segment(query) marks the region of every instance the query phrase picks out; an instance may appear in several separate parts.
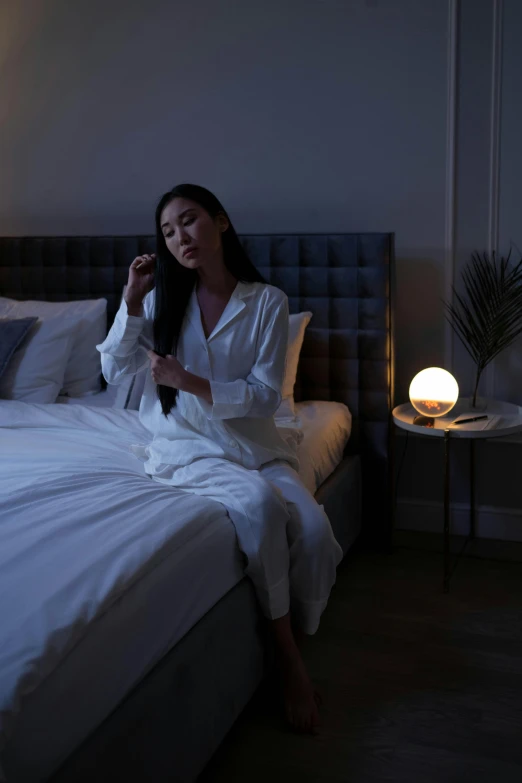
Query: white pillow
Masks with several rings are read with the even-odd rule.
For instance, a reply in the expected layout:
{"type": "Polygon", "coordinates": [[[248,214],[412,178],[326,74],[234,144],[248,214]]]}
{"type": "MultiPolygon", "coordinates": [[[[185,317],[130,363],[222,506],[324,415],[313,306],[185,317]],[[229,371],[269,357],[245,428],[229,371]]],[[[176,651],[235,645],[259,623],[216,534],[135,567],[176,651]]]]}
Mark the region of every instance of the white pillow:
{"type": "Polygon", "coordinates": [[[70,301],[72,302],[21,301],[0,297],[0,316],[14,318],[37,316],[43,321],[53,318],[66,318],[71,325],[75,325],[72,347],[68,363],[65,369],[61,394],[77,397],[100,392],[101,360],[100,355],[95,346],[105,339],[107,326],[107,299],[70,301]]]}
{"type": "Polygon", "coordinates": [[[296,417],[294,401],[294,390],[296,379],[300,354],[304,339],[305,331],[313,315],[311,311],[307,311],[296,314],[289,315],[289,336],[284,379],[282,389],[282,401],[274,416],[278,420],[287,420],[294,421],[296,417]]]}
{"type": "Polygon", "coordinates": [[[11,358],[7,368],[0,379],[0,398],[18,400],[36,403],[54,403],[62,387],[65,370],[73,343],[76,321],[61,317],[37,321],[32,327],[11,358]]]}

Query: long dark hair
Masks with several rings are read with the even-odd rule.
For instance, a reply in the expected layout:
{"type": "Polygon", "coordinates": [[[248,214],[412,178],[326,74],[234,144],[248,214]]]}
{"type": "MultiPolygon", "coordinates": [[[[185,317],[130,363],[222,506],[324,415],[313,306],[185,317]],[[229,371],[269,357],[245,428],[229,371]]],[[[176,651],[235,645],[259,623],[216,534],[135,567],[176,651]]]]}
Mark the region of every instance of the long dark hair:
{"type": "MultiPolygon", "coordinates": [[[[161,214],[169,202],[178,197],[189,199],[195,202],[214,219],[220,212],[226,215],[230,225],[222,234],[223,257],[226,268],[240,282],[266,282],[248,257],[229,219],[225,209],[213,193],[203,187],[190,184],[181,184],[164,194],[159,201],[155,213],[156,235],[155,290],[155,307],[153,328],[155,352],[163,357],[176,353],[178,340],[187,306],[198,276],[196,270],[187,269],[178,262],[167,248],[161,225],[161,214]]],[[[178,390],[158,384],[157,392],[165,418],[175,406],[178,390]]]]}

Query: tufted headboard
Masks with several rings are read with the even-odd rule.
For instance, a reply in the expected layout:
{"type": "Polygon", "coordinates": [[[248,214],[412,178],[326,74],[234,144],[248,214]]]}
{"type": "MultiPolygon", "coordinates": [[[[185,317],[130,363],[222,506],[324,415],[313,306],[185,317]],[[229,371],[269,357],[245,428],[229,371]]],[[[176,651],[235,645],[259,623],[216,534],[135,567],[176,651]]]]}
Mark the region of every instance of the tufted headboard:
{"type": "MultiPolygon", "coordinates": [[[[355,420],[348,450],[360,453],[363,467],[364,518],[371,517],[374,543],[382,542],[387,533],[389,514],[388,491],[388,455],[390,412],[393,406],[393,339],[391,302],[394,235],[388,233],[357,234],[241,235],[241,240],[249,256],[268,282],[283,289],[289,298],[290,311],[311,310],[314,316],[306,332],[295,391],[296,400],[335,400],[347,404],[355,420]]],[[[57,301],[105,297],[108,303],[108,322],[110,326],[118,308],[130,264],[134,257],[146,252],[154,252],[156,238],[148,236],[98,237],[0,237],[0,295],[12,298],[57,301]]]]}

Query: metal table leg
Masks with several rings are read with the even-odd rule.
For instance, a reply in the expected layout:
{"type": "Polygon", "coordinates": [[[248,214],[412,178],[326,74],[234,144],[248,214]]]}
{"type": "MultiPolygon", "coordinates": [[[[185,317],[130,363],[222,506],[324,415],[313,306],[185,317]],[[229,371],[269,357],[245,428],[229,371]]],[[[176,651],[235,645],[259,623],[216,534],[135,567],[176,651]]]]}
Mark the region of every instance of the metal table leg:
{"type": "Polygon", "coordinates": [[[470,439],[470,504],[469,539],[475,539],[476,525],[475,500],[475,440],[470,439]]]}
{"type": "Polygon", "coordinates": [[[444,593],[448,593],[450,578],[466,548],[469,541],[475,537],[476,515],[475,490],[475,445],[473,440],[470,440],[470,508],[469,531],[460,551],[455,557],[453,568],[450,567],[450,448],[450,432],[447,428],[444,433],[445,456],[444,465],[444,583],[443,587],[444,593]]]}
{"type": "Polygon", "coordinates": [[[447,428],[444,433],[444,449],[445,453],[444,464],[444,576],[443,589],[444,593],[449,593],[450,565],[450,536],[449,532],[450,522],[450,432],[447,428]]]}

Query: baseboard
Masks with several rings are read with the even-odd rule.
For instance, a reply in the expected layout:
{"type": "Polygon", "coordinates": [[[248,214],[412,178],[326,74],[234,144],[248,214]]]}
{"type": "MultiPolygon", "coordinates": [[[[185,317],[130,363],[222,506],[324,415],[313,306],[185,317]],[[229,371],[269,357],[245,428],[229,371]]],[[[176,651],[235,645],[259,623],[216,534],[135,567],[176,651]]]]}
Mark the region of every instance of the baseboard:
{"type": "MultiPolygon", "coordinates": [[[[481,538],[469,541],[464,551],[464,557],[469,557],[492,560],[508,561],[522,563],[522,543],[481,538]]],[[[394,532],[393,543],[394,548],[426,551],[442,553],[443,549],[443,537],[441,533],[422,532],[409,530],[398,530],[394,532]]],[[[450,541],[450,550],[453,555],[462,551],[465,539],[461,536],[452,535],[450,541]]]]}
{"type": "MultiPolygon", "coordinates": [[[[481,539],[490,539],[511,542],[522,542],[522,509],[482,506],[476,508],[476,538],[481,539]]],[[[398,500],[396,511],[395,530],[414,531],[436,533],[442,534],[444,511],[442,502],[426,501],[402,498],[398,500]]],[[[453,535],[464,536],[468,534],[469,526],[469,506],[464,503],[452,503],[450,509],[450,530],[453,535]]]]}

